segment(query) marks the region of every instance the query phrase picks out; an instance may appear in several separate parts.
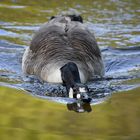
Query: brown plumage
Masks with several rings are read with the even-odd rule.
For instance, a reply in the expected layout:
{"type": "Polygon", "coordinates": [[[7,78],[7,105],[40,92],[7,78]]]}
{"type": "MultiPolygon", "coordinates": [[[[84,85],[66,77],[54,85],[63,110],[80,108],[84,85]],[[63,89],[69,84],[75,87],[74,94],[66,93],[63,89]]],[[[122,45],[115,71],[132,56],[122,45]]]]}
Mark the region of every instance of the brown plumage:
{"type": "Polygon", "coordinates": [[[25,51],[22,62],[22,68],[25,74],[33,74],[37,76],[41,79],[48,82],[54,82],[58,83],[62,82],[60,70],[61,66],[62,68],[66,63],[70,62],[74,62],[78,67],[78,68],[80,75],[81,82],[85,83],[87,81],[93,76],[96,75],[103,76],[104,72],[104,68],[100,51],[94,36],[83,23],[76,21],[72,21],[72,18],[69,16],[60,16],[52,18],[47,24],[46,22],[35,34],[31,42],[31,44],[29,48],[25,51]]]}

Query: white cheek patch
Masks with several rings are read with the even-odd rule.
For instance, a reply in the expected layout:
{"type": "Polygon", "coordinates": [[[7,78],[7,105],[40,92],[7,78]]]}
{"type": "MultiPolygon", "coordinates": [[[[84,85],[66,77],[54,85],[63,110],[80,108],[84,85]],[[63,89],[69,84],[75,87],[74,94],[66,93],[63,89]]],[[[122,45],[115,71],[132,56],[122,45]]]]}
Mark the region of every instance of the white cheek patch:
{"type": "Polygon", "coordinates": [[[76,99],[78,99],[82,98],[81,97],[80,93],[79,95],[78,93],[76,97],[78,98],[76,99]]]}
{"type": "Polygon", "coordinates": [[[84,93],[86,92],[86,89],[83,87],[79,87],[79,92],[84,93]]]}
{"type": "Polygon", "coordinates": [[[74,89],[70,88],[69,93],[69,98],[73,98],[73,90],[74,89]]]}

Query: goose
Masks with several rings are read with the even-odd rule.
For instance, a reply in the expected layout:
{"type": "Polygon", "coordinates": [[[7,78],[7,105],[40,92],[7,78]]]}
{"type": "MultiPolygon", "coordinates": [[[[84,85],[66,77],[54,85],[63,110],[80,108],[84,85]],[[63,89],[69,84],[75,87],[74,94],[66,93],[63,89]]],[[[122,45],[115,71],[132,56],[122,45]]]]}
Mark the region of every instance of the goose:
{"type": "MultiPolygon", "coordinates": [[[[22,59],[22,69],[25,74],[36,75],[40,79],[47,82],[52,83],[62,83],[66,88],[66,90],[70,97],[74,97],[75,93],[80,93],[78,92],[84,93],[88,91],[88,87],[84,84],[89,81],[93,77],[97,75],[102,77],[104,74],[104,66],[100,49],[99,48],[93,32],[91,32],[83,22],[83,18],[79,15],[63,15],[59,16],[54,16],[46,23],[44,23],[34,35],[31,42],[30,46],[26,49],[22,59]]],[[[80,98],[80,94],[75,97],[80,98]]]]}

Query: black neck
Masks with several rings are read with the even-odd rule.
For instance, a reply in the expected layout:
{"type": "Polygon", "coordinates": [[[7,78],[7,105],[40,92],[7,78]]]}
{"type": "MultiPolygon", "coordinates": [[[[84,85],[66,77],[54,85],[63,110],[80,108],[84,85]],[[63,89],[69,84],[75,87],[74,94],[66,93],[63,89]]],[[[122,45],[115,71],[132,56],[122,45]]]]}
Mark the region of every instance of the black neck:
{"type": "Polygon", "coordinates": [[[77,65],[75,63],[71,62],[70,62],[66,64],[62,67],[61,67],[60,71],[61,69],[61,75],[63,83],[66,87],[67,91],[68,93],[71,86],[73,88],[74,87],[76,83],[81,83],[80,77],[77,65]]]}

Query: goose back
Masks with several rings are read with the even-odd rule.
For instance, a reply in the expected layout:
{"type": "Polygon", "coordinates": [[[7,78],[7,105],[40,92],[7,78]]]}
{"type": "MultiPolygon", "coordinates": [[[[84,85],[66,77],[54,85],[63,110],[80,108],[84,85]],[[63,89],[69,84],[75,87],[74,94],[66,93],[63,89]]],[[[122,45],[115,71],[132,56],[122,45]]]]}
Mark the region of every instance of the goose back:
{"type": "Polygon", "coordinates": [[[104,73],[104,68],[102,60],[101,53],[98,46],[93,33],[92,34],[84,24],[79,22],[71,21],[70,17],[67,17],[63,16],[61,17],[54,18],[47,23],[44,24],[35,34],[31,42],[30,46],[25,52],[23,59],[22,67],[24,72],[28,74],[32,74],[36,75],[40,78],[45,81],[52,82],[62,82],[60,70],[60,68],[64,65],[69,62],[73,62],[77,64],[79,71],[81,80],[83,83],[90,79],[93,75],[98,75],[102,76],[104,73]]]}

